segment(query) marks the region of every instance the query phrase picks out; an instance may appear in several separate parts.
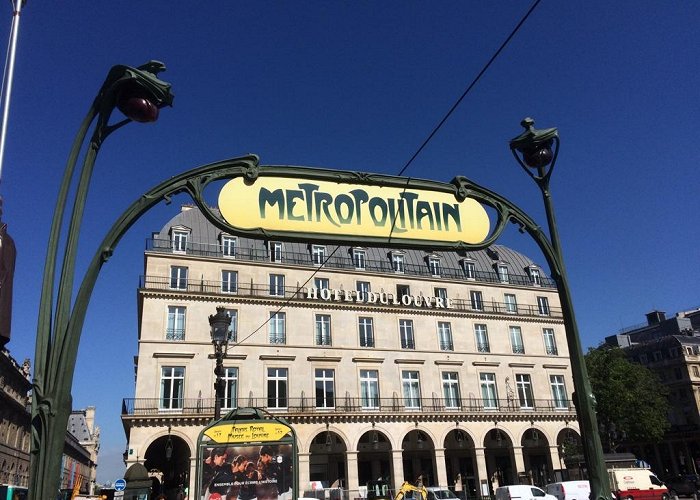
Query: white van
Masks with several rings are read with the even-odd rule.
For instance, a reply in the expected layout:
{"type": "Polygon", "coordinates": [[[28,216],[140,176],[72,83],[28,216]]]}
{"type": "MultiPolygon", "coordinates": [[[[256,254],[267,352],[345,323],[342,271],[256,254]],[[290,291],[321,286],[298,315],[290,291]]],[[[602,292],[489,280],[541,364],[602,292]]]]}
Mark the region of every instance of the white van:
{"type": "Polygon", "coordinates": [[[580,480],[578,481],[566,481],[549,484],[545,486],[545,492],[554,496],[559,500],[589,500],[590,494],[590,484],[588,480],[580,480]]]}
{"type": "Polygon", "coordinates": [[[649,469],[639,468],[622,468],[608,470],[611,490],[619,500],[668,500],[669,496],[667,487],[649,469]]]}
{"type": "Polygon", "coordinates": [[[552,495],[547,493],[538,487],[529,485],[510,485],[506,486],[497,487],[495,494],[497,500],[558,500],[552,495]]]}

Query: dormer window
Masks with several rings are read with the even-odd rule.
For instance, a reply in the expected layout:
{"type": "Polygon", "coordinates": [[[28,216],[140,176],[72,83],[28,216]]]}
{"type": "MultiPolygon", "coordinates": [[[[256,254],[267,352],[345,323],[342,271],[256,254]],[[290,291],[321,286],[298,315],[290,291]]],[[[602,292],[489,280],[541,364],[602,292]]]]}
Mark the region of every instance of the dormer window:
{"type": "Polygon", "coordinates": [[[474,261],[468,260],[464,259],[466,260],[462,260],[462,265],[464,273],[466,279],[470,280],[474,280],[476,276],[475,263],[474,261]]]}
{"type": "Polygon", "coordinates": [[[431,256],[428,259],[428,263],[431,275],[434,276],[439,277],[441,273],[441,262],[439,257],[431,256]]]}
{"type": "Polygon", "coordinates": [[[323,265],[326,259],[326,247],[322,245],[312,245],[312,258],[313,264],[318,265],[323,265]]]}
{"type": "Polygon", "coordinates": [[[402,253],[392,253],[391,257],[392,261],[392,269],[397,273],[404,273],[405,269],[405,255],[402,253]]]}
{"type": "Polygon", "coordinates": [[[497,267],[498,276],[501,283],[508,283],[509,281],[509,276],[508,267],[504,264],[498,264],[497,267]]]}
{"type": "Polygon", "coordinates": [[[229,257],[233,258],[236,254],[236,238],[232,236],[222,234],[220,238],[222,257],[229,257]]]}
{"type": "Polygon", "coordinates": [[[534,267],[529,267],[528,270],[529,275],[531,284],[535,286],[540,286],[541,284],[541,280],[540,273],[539,269],[538,269],[534,267]]]}
{"type": "Polygon", "coordinates": [[[352,251],[354,267],[359,270],[364,270],[366,265],[365,260],[366,262],[366,254],[365,250],[356,248],[352,251]]]}
{"type": "Polygon", "coordinates": [[[189,230],[183,229],[173,229],[171,235],[172,233],[172,248],[174,253],[186,253],[188,240],[190,234],[189,230]]]}
{"type": "Polygon", "coordinates": [[[269,254],[271,262],[282,262],[282,242],[269,242],[269,254]]]}

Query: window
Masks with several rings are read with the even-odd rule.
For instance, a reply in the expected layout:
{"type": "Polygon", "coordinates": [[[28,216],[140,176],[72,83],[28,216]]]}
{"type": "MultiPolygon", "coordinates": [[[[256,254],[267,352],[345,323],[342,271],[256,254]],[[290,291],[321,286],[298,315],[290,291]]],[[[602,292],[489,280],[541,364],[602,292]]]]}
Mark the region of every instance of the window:
{"type": "Polygon", "coordinates": [[[225,370],[222,379],[224,386],[224,398],[221,405],[222,409],[229,410],[237,407],[237,392],[238,372],[238,368],[232,367],[225,368],[225,370]]]}
{"type": "Polygon", "coordinates": [[[335,393],[334,386],[334,370],[330,369],[315,369],[315,390],[316,408],[334,408],[335,393]]]}
{"type": "Polygon", "coordinates": [[[366,254],[365,250],[353,249],[353,261],[355,269],[364,270],[366,266],[366,254]]]}
{"type": "Polygon", "coordinates": [[[513,294],[504,294],[504,297],[506,312],[511,313],[517,313],[518,311],[516,299],[516,296],[513,294]]]}
{"type": "Polygon", "coordinates": [[[696,377],[700,377],[700,371],[697,365],[693,365],[692,368],[693,376],[696,377]]]}
{"type": "Polygon", "coordinates": [[[269,329],[269,340],[271,344],[286,344],[286,334],[285,330],[286,314],[285,312],[270,312],[269,329]]]}
{"type": "Polygon", "coordinates": [[[439,258],[437,257],[430,257],[428,261],[430,271],[431,275],[436,276],[440,276],[441,272],[441,262],[439,258]]]}
{"type": "Polygon", "coordinates": [[[402,370],[402,387],[404,400],[404,404],[407,409],[420,409],[421,405],[420,396],[420,386],[419,375],[418,371],[402,370]]]}
{"type": "Polygon", "coordinates": [[[405,265],[404,254],[393,253],[392,256],[392,267],[395,272],[400,273],[404,272],[405,265]]]}
{"type": "Polygon", "coordinates": [[[520,406],[522,408],[534,408],[534,402],[532,389],[531,378],[529,374],[516,374],[516,389],[520,406]]]}
{"type": "Polygon", "coordinates": [[[356,284],[356,291],[361,293],[364,297],[362,298],[366,298],[366,295],[371,291],[370,282],[366,281],[357,281],[356,284]]]}
{"type": "Polygon", "coordinates": [[[460,393],[458,377],[458,372],[442,372],[442,382],[444,402],[445,408],[452,409],[456,409],[460,407],[460,393]]]}
{"type": "Polygon", "coordinates": [[[237,310],[233,309],[227,309],[226,312],[231,319],[229,330],[228,340],[231,342],[237,342],[237,329],[238,317],[237,310]]]}
{"type": "Polygon", "coordinates": [[[471,308],[474,310],[483,311],[484,310],[482,291],[476,291],[472,290],[470,293],[471,308]]]}
{"type": "Polygon", "coordinates": [[[438,322],[438,330],[439,342],[440,350],[445,351],[453,351],[454,349],[451,330],[451,322],[438,322]]]}
{"type": "Polygon", "coordinates": [[[499,281],[503,283],[507,283],[509,282],[509,278],[508,267],[505,265],[498,265],[497,268],[498,275],[499,277],[499,281]]]}
{"type": "Polygon", "coordinates": [[[543,328],[543,335],[544,339],[546,354],[549,355],[558,355],[558,351],[555,338],[554,330],[549,328],[543,328]]]}
{"type": "Polygon", "coordinates": [[[415,349],[413,322],[412,320],[404,319],[400,319],[399,322],[400,340],[402,349],[415,349]]]}
{"type": "Polygon", "coordinates": [[[186,290],[188,283],[188,268],[183,266],[171,266],[170,271],[170,289],[186,290]]]}
{"type": "Polygon", "coordinates": [[[373,326],[373,319],[370,317],[359,317],[359,331],[360,347],[374,347],[373,326]]]}
{"type": "Polygon", "coordinates": [[[374,409],[379,408],[379,395],[378,370],[360,370],[360,392],[361,406],[365,409],[374,409]]]}
{"type": "Polygon", "coordinates": [[[221,235],[221,246],[222,256],[227,257],[235,257],[236,253],[236,238],[232,236],[226,235],[221,235]]]}
{"type": "Polygon", "coordinates": [[[493,373],[480,373],[480,383],[482,399],[484,409],[498,409],[498,398],[495,374],[493,373]]]}
{"type": "Polygon", "coordinates": [[[541,284],[540,272],[538,269],[534,268],[530,267],[532,268],[528,268],[529,275],[531,283],[536,286],[540,286],[541,284]]]}
{"type": "Polygon", "coordinates": [[[558,409],[566,409],[569,405],[563,375],[550,375],[550,384],[551,388],[554,407],[558,409]]]}
{"type": "Polygon", "coordinates": [[[327,278],[320,278],[316,277],[318,278],[314,278],[314,287],[318,289],[319,290],[328,289],[330,288],[329,283],[329,279],[327,278]]]}
{"type": "Polygon", "coordinates": [[[269,254],[271,262],[282,262],[282,242],[270,242],[269,247],[269,254]]]}
{"type": "Polygon", "coordinates": [[[285,276],[277,274],[270,274],[270,281],[269,294],[273,296],[279,296],[284,297],[285,293],[285,276]]]}
{"type": "Polygon", "coordinates": [[[285,368],[267,368],[267,404],[268,408],[277,409],[287,408],[287,398],[288,370],[285,368]]]}
{"type": "Polygon", "coordinates": [[[434,293],[435,297],[445,300],[447,299],[447,288],[435,287],[434,289],[434,293]]]}
{"type": "Polygon", "coordinates": [[[396,286],[397,294],[397,298],[400,299],[404,296],[410,296],[410,285],[398,284],[396,286]]]}
{"type": "Polygon", "coordinates": [[[312,245],[312,260],[315,265],[323,265],[326,259],[326,247],[321,245],[312,245]]]}
{"type": "Polygon", "coordinates": [[[328,346],[332,345],[331,340],[331,319],[330,315],[321,314],[317,314],[315,320],[316,333],[315,337],[315,341],[316,345],[323,345],[328,346]]]}
{"type": "Polygon", "coordinates": [[[487,326],[484,324],[475,324],[474,328],[476,340],[477,352],[490,352],[489,340],[488,337],[487,326]]]}
{"type": "Polygon", "coordinates": [[[181,367],[163,366],[161,370],[160,408],[161,409],[183,409],[185,367],[181,367]]]}
{"type": "Polygon", "coordinates": [[[221,289],[222,293],[237,293],[237,271],[223,270],[222,273],[222,282],[221,289]]]}
{"type": "Polygon", "coordinates": [[[538,309],[540,315],[546,315],[546,316],[550,315],[550,311],[548,302],[548,298],[540,296],[541,297],[537,297],[538,309]]]}
{"type": "Polygon", "coordinates": [[[187,244],[189,232],[181,230],[174,230],[172,233],[172,247],[174,253],[186,253],[187,248],[187,244]]]}
{"type": "Polygon", "coordinates": [[[522,335],[521,328],[518,326],[510,326],[509,328],[511,347],[512,345],[512,352],[515,354],[525,354],[525,352],[522,335]]]}
{"type": "Polygon", "coordinates": [[[474,280],[476,275],[475,267],[475,263],[473,262],[467,261],[463,261],[463,267],[465,278],[470,280],[474,280]]]}
{"type": "Polygon", "coordinates": [[[185,340],[185,331],[186,309],[184,306],[168,306],[168,313],[166,335],[166,340],[183,341],[185,340]]]}

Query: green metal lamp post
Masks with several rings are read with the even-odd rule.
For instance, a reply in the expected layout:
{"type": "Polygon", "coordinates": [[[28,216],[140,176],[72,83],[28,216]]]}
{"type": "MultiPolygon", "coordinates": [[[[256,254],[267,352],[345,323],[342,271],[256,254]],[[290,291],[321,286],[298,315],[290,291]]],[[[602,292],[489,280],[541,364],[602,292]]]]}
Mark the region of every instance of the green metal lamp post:
{"type": "Polygon", "coordinates": [[[536,183],[542,193],[548,225],[551,245],[551,264],[552,277],[557,285],[564,321],[575,391],[573,395],[581,428],[584,456],[587,465],[591,491],[590,498],[608,500],[612,498],[598,428],[595,409],[596,401],[591,389],[584,358],[563,259],[561,244],[556,223],[549,185],[549,181],[556,162],[559,148],[559,141],[557,129],[553,128],[539,130],[534,128],[534,121],[530,118],[526,118],[520,123],[526,130],[510,141],[510,148],[517,162],[536,183]]]}
{"type": "MultiPolygon", "coordinates": [[[[170,91],[170,85],[155,76],[166,68],[161,62],[151,61],[137,68],[121,65],[112,67],[84,119],[72,146],[60,188],[49,237],[40,301],[35,354],[32,400],[32,429],[29,498],[33,500],[43,500],[55,498],[59,490],[61,460],[68,419],[72,408],[71,389],[78,346],[90,293],[79,293],[73,302],[75,264],[81,223],[90,180],[97,155],[103,142],[111,133],[132,121],[152,122],[157,120],[160,108],[172,104],[173,96],[170,91]],[[89,129],[96,119],[96,125],[86,149],[72,201],[72,210],[67,234],[62,236],[63,218],[78,159],[89,129]],[[126,118],[111,125],[108,122],[115,107],[125,114],[126,118]],[[61,240],[65,242],[58,282],[58,247],[61,240]]],[[[106,260],[111,249],[104,249],[100,264],[106,260]]]]}
{"type": "Polygon", "coordinates": [[[221,404],[224,397],[224,383],[222,379],[224,372],[223,361],[224,355],[228,341],[231,318],[226,312],[225,307],[216,307],[217,313],[209,316],[210,329],[212,342],[215,352],[215,357],[216,363],[214,373],[216,377],[214,386],[215,390],[215,397],[214,420],[219,420],[221,416],[221,404]]]}

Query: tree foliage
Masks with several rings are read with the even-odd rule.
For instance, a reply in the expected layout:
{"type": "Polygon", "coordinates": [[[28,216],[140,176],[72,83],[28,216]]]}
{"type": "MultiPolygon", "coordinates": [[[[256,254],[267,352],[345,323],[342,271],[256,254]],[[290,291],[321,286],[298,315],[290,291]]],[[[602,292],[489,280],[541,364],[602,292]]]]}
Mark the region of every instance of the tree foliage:
{"type": "Polygon", "coordinates": [[[630,361],[621,348],[600,348],[589,350],[585,357],[592,390],[597,402],[596,410],[598,421],[601,426],[601,436],[604,447],[613,452],[620,442],[659,442],[670,425],[668,419],[669,406],[666,387],[661,384],[656,374],[644,366],[630,361]]]}

